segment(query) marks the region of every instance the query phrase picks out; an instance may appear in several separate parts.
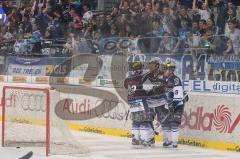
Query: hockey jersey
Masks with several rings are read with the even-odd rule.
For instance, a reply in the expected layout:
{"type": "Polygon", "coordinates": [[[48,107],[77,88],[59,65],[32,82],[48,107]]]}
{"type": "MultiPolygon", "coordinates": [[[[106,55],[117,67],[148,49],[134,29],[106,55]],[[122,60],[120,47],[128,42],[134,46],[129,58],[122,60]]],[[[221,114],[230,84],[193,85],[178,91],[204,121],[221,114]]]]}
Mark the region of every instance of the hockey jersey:
{"type": "Polygon", "coordinates": [[[166,94],[165,96],[166,88],[166,82],[164,78],[163,79],[163,74],[160,70],[157,74],[155,74],[152,72],[150,72],[144,75],[143,80],[144,82],[143,86],[145,90],[148,90],[148,94],[149,98],[148,97],[147,102],[149,106],[149,107],[154,108],[156,107],[165,105],[167,101],[166,100],[166,94]]]}
{"type": "Polygon", "coordinates": [[[142,97],[146,97],[147,95],[146,91],[143,88],[143,75],[133,75],[131,76],[126,79],[125,79],[124,83],[124,87],[128,90],[128,100],[130,100],[137,99],[142,97]]]}
{"type": "Polygon", "coordinates": [[[131,114],[131,119],[134,121],[140,121],[138,122],[147,121],[152,121],[154,116],[154,111],[150,109],[149,108],[146,102],[146,100],[148,96],[146,90],[143,89],[143,75],[133,75],[129,77],[124,81],[124,86],[128,91],[128,97],[129,111],[131,114]]]}
{"type": "Polygon", "coordinates": [[[184,93],[182,85],[180,78],[173,74],[172,76],[166,78],[166,77],[164,78],[167,83],[166,87],[166,91],[167,91],[169,95],[170,93],[174,95],[173,96],[169,98],[173,98],[170,100],[177,101],[178,101],[178,104],[176,105],[182,105],[183,103],[184,93]]]}

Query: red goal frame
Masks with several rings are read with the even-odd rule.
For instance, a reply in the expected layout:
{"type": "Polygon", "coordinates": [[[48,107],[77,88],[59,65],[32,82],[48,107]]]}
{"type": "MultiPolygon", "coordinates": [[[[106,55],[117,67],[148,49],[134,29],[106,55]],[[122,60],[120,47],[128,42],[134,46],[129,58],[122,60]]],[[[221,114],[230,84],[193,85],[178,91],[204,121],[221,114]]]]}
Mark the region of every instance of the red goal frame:
{"type": "Polygon", "coordinates": [[[2,147],[6,146],[5,145],[5,118],[6,104],[5,100],[6,96],[6,90],[8,89],[21,90],[36,91],[40,91],[46,94],[46,156],[48,156],[50,152],[50,93],[49,88],[37,88],[33,87],[9,86],[4,86],[2,92],[2,126],[2,147]]]}

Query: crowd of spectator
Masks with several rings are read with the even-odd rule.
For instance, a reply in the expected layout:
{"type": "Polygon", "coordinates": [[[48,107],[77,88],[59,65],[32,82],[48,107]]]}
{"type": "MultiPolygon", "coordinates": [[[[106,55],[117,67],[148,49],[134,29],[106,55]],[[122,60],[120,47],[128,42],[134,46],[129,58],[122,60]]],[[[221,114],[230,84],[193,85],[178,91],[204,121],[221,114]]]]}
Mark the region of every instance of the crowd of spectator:
{"type": "Polygon", "coordinates": [[[194,50],[201,50],[205,52],[220,55],[240,55],[240,9],[234,5],[231,0],[213,0],[209,2],[209,0],[201,1],[203,0],[122,0],[119,5],[113,6],[112,11],[97,12],[93,12],[90,1],[86,0],[32,0],[26,1],[22,0],[19,6],[13,5],[13,1],[0,1],[0,42],[4,42],[19,39],[27,39],[28,43],[40,45],[33,45],[41,47],[40,43],[43,39],[62,40],[66,41],[64,48],[71,52],[77,52],[87,46],[96,44],[97,45],[102,44],[103,39],[114,40],[119,40],[120,38],[131,39],[138,39],[138,43],[139,47],[152,48],[153,43],[155,49],[140,49],[148,52],[157,53],[169,53],[171,54],[184,53],[194,50]]]}

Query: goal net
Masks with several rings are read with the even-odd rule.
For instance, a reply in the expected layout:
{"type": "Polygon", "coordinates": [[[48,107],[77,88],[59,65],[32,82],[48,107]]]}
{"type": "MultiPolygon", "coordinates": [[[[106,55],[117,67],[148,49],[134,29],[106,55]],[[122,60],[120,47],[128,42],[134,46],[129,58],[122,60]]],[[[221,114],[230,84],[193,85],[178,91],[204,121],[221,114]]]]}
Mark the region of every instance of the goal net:
{"type": "Polygon", "coordinates": [[[74,137],[69,130],[67,122],[57,117],[54,112],[54,108],[55,104],[60,98],[60,93],[51,90],[51,94],[48,88],[34,88],[20,87],[4,86],[2,94],[2,146],[9,147],[41,147],[48,157],[49,154],[65,155],[84,154],[88,152],[88,149],[80,144],[74,137]]]}

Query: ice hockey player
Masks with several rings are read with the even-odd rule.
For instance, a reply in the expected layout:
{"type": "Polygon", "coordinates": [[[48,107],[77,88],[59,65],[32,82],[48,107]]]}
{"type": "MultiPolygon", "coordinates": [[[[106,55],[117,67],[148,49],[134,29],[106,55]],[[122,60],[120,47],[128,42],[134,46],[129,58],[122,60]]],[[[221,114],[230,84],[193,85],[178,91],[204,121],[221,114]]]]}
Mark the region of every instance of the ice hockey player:
{"type": "MultiPolygon", "coordinates": [[[[148,94],[149,98],[147,99],[147,103],[149,107],[149,108],[153,108],[156,114],[157,120],[159,124],[163,118],[162,112],[164,108],[164,107],[167,103],[166,88],[165,90],[166,84],[166,82],[164,78],[163,77],[163,71],[161,61],[159,58],[155,57],[148,62],[148,64],[149,72],[145,74],[143,79],[144,81],[144,85],[148,85],[146,86],[148,87],[143,89],[148,90],[148,94]]],[[[154,125],[152,122],[152,126],[154,125]]]]}
{"type": "MultiPolygon", "coordinates": [[[[148,94],[152,97],[161,95],[165,95],[165,88],[166,82],[163,77],[163,71],[160,67],[160,59],[158,58],[152,58],[148,63],[149,72],[147,73],[143,76],[143,80],[145,85],[148,85],[148,88],[150,88],[148,94]]],[[[158,104],[156,102],[155,104],[159,105],[159,101],[161,105],[161,102],[158,99],[158,104]]],[[[153,103],[151,103],[152,105],[149,107],[154,107],[153,105],[153,103]]]]}
{"type": "Polygon", "coordinates": [[[146,147],[150,147],[154,145],[154,131],[152,125],[151,126],[154,116],[154,111],[148,107],[147,103],[146,102],[147,94],[145,90],[143,88],[143,68],[144,66],[142,62],[134,62],[131,64],[131,68],[134,73],[131,75],[126,79],[125,78],[124,85],[127,90],[128,88],[128,103],[130,107],[129,110],[132,121],[132,145],[141,145],[146,147]]]}
{"type": "Polygon", "coordinates": [[[165,107],[166,109],[162,111],[166,118],[161,124],[163,131],[163,135],[164,141],[163,145],[164,147],[168,147],[172,145],[173,149],[178,147],[179,127],[180,123],[181,125],[181,120],[184,108],[184,93],[182,85],[180,78],[175,75],[174,72],[175,68],[175,64],[169,59],[168,58],[166,62],[164,65],[164,79],[166,80],[167,84],[168,100],[169,104],[165,107]]]}

